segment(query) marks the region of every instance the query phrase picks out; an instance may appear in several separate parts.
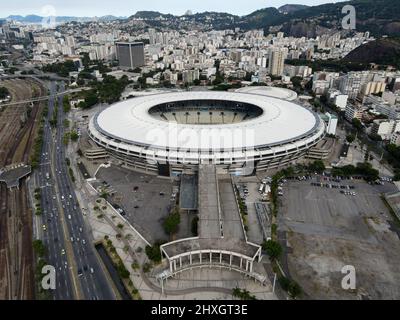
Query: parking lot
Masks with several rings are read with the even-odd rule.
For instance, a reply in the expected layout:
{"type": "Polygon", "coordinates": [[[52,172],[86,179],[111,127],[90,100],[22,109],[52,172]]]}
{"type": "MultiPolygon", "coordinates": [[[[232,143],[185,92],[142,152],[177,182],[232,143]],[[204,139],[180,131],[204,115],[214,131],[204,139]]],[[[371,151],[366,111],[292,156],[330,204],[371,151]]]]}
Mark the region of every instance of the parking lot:
{"type": "MultiPolygon", "coordinates": [[[[174,202],[171,198],[174,188],[179,184],[175,184],[169,179],[164,179],[113,166],[113,167],[105,169],[100,169],[96,177],[99,181],[108,183],[112,189],[115,190],[115,195],[110,199],[113,203],[119,205],[124,211],[125,217],[148,241],[153,243],[158,240],[165,241],[170,240],[168,235],[164,231],[163,224],[164,220],[168,215],[174,202]]],[[[183,213],[181,221],[181,227],[178,234],[179,238],[188,236],[188,224],[183,213]]]]}
{"type": "Polygon", "coordinates": [[[395,190],[395,186],[387,182],[383,185],[371,185],[362,180],[354,180],[332,181],[325,177],[315,178],[311,180],[289,180],[283,187],[284,196],[280,198],[282,203],[279,212],[279,230],[287,231],[287,244],[289,248],[288,265],[291,274],[312,298],[321,299],[353,299],[362,298],[379,299],[383,298],[392,299],[400,299],[400,240],[398,235],[395,231],[393,222],[389,212],[381,198],[381,194],[395,190]],[[347,265],[351,265],[356,268],[357,280],[357,290],[351,292],[341,289],[341,280],[344,276],[340,270],[347,265]]]}
{"type": "Polygon", "coordinates": [[[263,241],[263,233],[261,225],[256,213],[255,203],[260,202],[262,195],[258,191],[260,184],[257,178],[253,177],[235,177],[235,182],[239,190],[240,194],[244,199],[248,212],[247,218],[248,224],[247,236],[249,241],[256,244],[261,244],[263,241]],[[245,195],[244,190],[248,190],[245,195]]]}

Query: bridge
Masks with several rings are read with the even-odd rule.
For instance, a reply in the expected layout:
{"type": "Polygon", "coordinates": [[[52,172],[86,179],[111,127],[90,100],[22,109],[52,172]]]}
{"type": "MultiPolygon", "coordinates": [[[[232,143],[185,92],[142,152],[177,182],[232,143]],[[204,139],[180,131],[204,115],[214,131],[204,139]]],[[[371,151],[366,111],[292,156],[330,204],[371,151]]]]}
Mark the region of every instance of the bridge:
{"type": "Polygon", "coordinates": [[[46,101],[52,98],[58,98],[56,97],[76,92],[78,92],[86,90],[90,90],[91,89],[86,87],[84,88],[74,89],[56,93],[55,94],[38,97],[27,100],[12,102],[0,104],[0,107],[5,107],[9,106],[22,105],[33,103],[35,102],[46,101]]]}

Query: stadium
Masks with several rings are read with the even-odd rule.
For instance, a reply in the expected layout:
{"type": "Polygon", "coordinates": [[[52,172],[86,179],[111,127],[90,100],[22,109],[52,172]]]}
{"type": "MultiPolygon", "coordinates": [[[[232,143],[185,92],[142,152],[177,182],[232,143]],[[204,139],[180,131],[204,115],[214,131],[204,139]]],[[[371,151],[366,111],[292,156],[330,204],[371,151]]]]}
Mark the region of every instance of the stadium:
{"type": "Polygon", "coordinates": [[[96,114],[89,122],[89,134],[91,139],[122,165],[167,176],[187,170],[196,170],[199,164],[214,163],[220,172],[248,175],[261,171],[286,165],[302,157],[325,136],[325,125],[318,115],[302,106],[288,100],[275,98],[279,91],[274,91],[274,97],[256,92],[238,92],[194,91],[192,92],[173,92],[144,96],[117,103],[96,114]]]}

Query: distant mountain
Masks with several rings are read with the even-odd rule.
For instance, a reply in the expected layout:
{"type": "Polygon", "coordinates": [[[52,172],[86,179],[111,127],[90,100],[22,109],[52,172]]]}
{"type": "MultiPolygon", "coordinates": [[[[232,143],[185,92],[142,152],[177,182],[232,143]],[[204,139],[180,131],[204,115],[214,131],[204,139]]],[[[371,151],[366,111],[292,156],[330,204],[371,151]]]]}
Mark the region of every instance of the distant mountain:
{"type": "Polygon", "coordinates": [[[342,11],[343,5],[352,4],[356,10],[356,31],[362,32],[369,31],[374,35],[379,36],[386,34],[393,35],[400,35],[400,0],[354,0],[343,2],[325,4],[311,7],[300,5],[287,4],[279,8],[266,8],[258,10],[248,15],[242,16],[231,15],[227,13],[207,12],[181,17],[150,11],[140,11],[130,18],[142,18],[148,26],[159,28],[182,29],[198,29],[207,30],[214,29],[219,30],[239,27],[244,30],[257,29],[261,28],[267,31],[275,32],[279,30],[290,36],[302,37],[301,36],[315,37],[328,32],[335,32],[342,29],[341,22],[345,15],[342,11]]]}
{"type": "MultiPolygon", "coordinates": [[[[370,31],[372,35],[379,36],[385,35],[400,36],[400,0],[354,0],[349,1],[312,6],[288,4],[277,9],[272,7],[258,10],[248,15],[242,16],[233,15],[228,13],[212,12],[206,12],[189,15],[177,16],[170,14],[166,14],[155,11],[140,11],[128,18],[110,16],[100,17],[57,17],[57,23],[76,21],[80,22],[122,20],[121,23],[126,23],[131,27],[137,30],[150,27],[159,29],[214,30],[232,29],[238,27],[244,30],[263,29],[268,32],[283,31],[287,36],[303,37],[301,36],[315,37],[328,32],[343,30],[341,24],[343,17],[342,9],[344,5],[349,4],[354,6],[356,10],[356,32],[370,31]]],[[[41,23],[42,17],[31,15],[26,17],[12,16],[7,18],[26,23],[41,23]]]]}
{"type": "Polygon", "coordinates": [[[281,13],[275,8],[271,7],[269,8],[261,9],[243,17],[242,18],[239,24],[242,28],[246,29],[265,28],[267,24],[272,25],[280,22],[283,18],[281,13]]]}
{"type": "Polygon", "coordinates": [[[375,41],[370,42],[359,47],[354,50],[347,55],[344,59],[344,61],[359,63],[375,63],[387,65],[392,65],[400,68],[400,38],[383,38],[375,41]]]}
{"type": "Polygon", "coordinates": [[[40,23],[43,19],[43,17],[35,15],[28,15],[24,17],[25,16],[15,15],[11,15],[8,17],[4,19],[9,20],[11,20],[26,23],[40,23]]]}
{"type": "Polygon", "coordinates": [[[174,15],[170,14],[164,14],[159,12],[153,11],[138,11],[137,13],[130,17],[132,18],[149,20],[161,18],[166,19],[170,19],[175,17],[174,15]]]}
{"type": "Polygon", "coordinates": [[[361,32],[369,31],[374,35],[378,36],[388,34],[396,36],[400,34],[400,1],[388,0],[354,0],[350,1],[327,4],[305,8],[285,15],[283,26],[283,30],[289,34],[295,36],[300,36],[305,35],[315,28],[323,28],[335,30],[341,30],[341,21],[345,15],[342,12],[343,6],[349,4],[355,7],[356,13],[356,31],[361,32]],[[303,25],[303,29],[298,29],[299,25],[303,25]]]}
{"type": "Polygon", "coordinates": [[[279,12],[284,14],[293,13],[300,10],[305,9],[310,7],[306,5],[292,4],[287,4],[278,8],[279,12]]]}

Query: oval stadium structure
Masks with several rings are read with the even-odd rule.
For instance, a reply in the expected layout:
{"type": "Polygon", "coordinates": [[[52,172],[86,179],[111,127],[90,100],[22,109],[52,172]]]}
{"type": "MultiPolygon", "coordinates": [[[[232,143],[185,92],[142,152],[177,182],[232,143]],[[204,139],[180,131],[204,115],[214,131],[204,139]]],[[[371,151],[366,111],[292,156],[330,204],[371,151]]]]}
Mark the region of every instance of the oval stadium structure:
{"type": "Polygon", "coordinates": [[[180,172],[186,169],[195,169],[199,164],[208,163],[216,164],[219,169],[228,173],[245,174],[252,174],[259,171],[283,166],[303,156],[325,136],[325,125],[318,115],[294,102],[251,93],[203,91],[199,92],[179,92],[158,94],[135,98],[114,104],[93,117],[89,124],[89,135],[96,144],[106,149],[109,155],[116,159],[120,164],[135,168],[167,175],[171,172],[180,172]]]}

